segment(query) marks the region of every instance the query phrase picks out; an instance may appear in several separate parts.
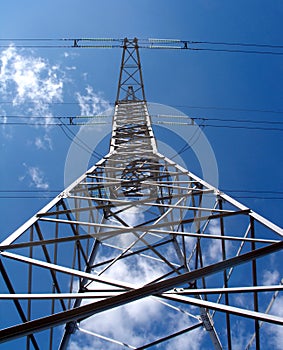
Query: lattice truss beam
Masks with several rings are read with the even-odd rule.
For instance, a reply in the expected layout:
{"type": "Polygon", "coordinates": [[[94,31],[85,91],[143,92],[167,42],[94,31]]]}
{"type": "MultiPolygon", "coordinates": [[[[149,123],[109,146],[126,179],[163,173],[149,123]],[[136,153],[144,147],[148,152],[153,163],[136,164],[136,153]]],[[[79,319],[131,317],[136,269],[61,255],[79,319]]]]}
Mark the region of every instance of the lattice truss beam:
{"type": "Polygon", "coordinates": [[[109,153],[60,194],[26,223],[1,243],[1,260],[2,286],[1,303],[16,314],[12,317],[1,317],[0,342],[21,341],[25,336],[27,349],[66,349],[72,338],[86,333],[105,343],[105,347],[141,349],[152,348],[159,344],[166,344],[177,337],[185,337],[201,330],[211,349],[232,349],[238,335],[234,324],[238,324],[249,333],[244,347],[260,349],[266,325],[283,326],[283,318],[278,316],[272,307],[275,300],[282,292],[282,284],[265,284],[263,277],[266,270],[271,269],[272,262],[282,260],[282,229],[257,214],[158,152],[152,130],[146,102],[134,96],[129,100],[126,93],[126,100],[117,100],[113,121],[113,129],[109,153]],[[105,313],[113,313],[114,319],[117,311],[137,305],[141,299],[144,303],[140,313],[150,313],[150,319],[143,327],[148,331],[143,343],[132,343],[132,339],[115,339],[111,332],[101,332],[99,324],[105,313]],[[178,328],[172,329],[171,322],[173,318],[179,320],[178,328]],[[150,308],[157,304],[159,313],[151,313],[150,308]]]}

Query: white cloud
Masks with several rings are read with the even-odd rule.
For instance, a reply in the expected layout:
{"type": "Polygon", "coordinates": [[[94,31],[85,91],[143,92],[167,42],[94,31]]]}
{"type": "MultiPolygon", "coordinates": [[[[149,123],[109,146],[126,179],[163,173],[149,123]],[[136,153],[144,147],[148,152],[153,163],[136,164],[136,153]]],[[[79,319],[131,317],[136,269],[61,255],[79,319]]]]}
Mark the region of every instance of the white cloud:
{"type": "Polygon", "coordinates": [[[76,70],[77,68],[78,67],[72,66],[66,66],[66,70],[76,70]]]}
{"type": "Polygon", "coordinates": [[[29,51],[18,50],[13,45],[0,53],[0,89],[1,99],[12,101],[13,109],[11,113],[25,115],[32,124],[43,125],[47,136],[43,137],[40,147],[37,139],[36,144],[37,147],[47,149],[49,145],[48,137],[47,133],[53,120],[53,116],[51,110],[51,104],[55,102],[59,102],[63,100],[64,73],[60,69],[58,65],[51,65],[49,61],[41,57],[35,57],[33,53],[29,51]]]}
{"type": "MultiPolygon", "coordinates": [[[[266,324],[264,328],[266,333],[267,333],[267,337],[265,337],[269,340],[270,344],[274,350],[281,350],[282,348],[283,331],[283,327],[278,325],[268,324],[266,324]]],[[[278,316],[282,318],[283,316],[283,296],[279,296],[281,297],[277,297],[271,309],[270,313],[278,316]]]]}
{"type": "MultiPolygon", "coordinates": [[[[137,347],[163,337],[169,332],[173,333],[192,325],[191,319],[183,313],[172,309],[150,297],[98,314],[80,323],[80,327],[94,333],[137,347]]],[[[126,260],[120,260],[103,274],[105,277],[130,283],[138,287],[150,282],[162,275],[167,271],[163,264],[158,264],[154,261],[144,258],[132,258],[131,263],[127,263],[126,260]]],[[[200,328],[164,343],[162,348],[167,350],[180,349],[196,350],[201,348],[203,338],[207,333],[200,328]]],[[[70,350],[76,350],[81,349],[85,350],[106,348],[109,350],[116,350],[118,346],[112,343],[93,336],[87,336],[79,331],[73,337],[69,347],[70,350]]],[[[102,285],[94,283],[89,288],[102,287],[102,285]]]]}
{"type": "Polygon", "coordinates": [[[83,95],[78,92],[75,95],[80,107],[81,111],[80,110],[81,115],[86,116],[90,116],[95,115],[102,112],[103,111],[109,109],[110,107],[109,103],[105,100],[98,94],[94,92],[92,87],[89,84],[85,89],[87,94],[83,95]]]}
{"type": "MultiPolygon", "coordinates": [[[[222,255],[222,251],[221,240],[219,239],[211,239],[213,240],[209,240],[208,251],[208,257],[209,257],[211,261],[218,261],[221,259],[222,255]]],[[[214,235],[220,235],[220,227],[218,223],[214,220],[211,220],[208,226],[208,233],[214,235]]]]}
{"type": "MultiPolygon", "coordinates": [[[[211,263],[216,262],[222,260],[222,240],[217,238],[213,239],[211,239],[207,240],[206,252],[204,255],[205,259],[207,259],[206,263],[211,263]]],[[[206,234],[207,233],[212,235],[216,235],[221,236],[220,223],[214,220],[211,220],[207,228],[206,234]]],[[[231,242],[226,240],[225,242],[226,256],[229,256],[232,246],[231,242]]]]}
{"type": "MultiPolygon", "coordinates": [[[[165,350],[174,350],[179,349],[194,350],[198,350],[203,348],[202,343],[205,333],[205,332],[201,327],[190,332],[184,334],[173,339],[166,344],[165,350]]],[[[186,316],[180,315],[176,317],[176,314],[171,314],[169,319],[170,325],[172,329],[172,333],[190,326],[193,324],[189,322],[186,316]]]]}
{"type": "Polygon", "coordinates": [[[269,270],[265,270],[263,273],[263,284],[266,285],[273,285],[279,282],[279,277],[280,279],[279,272],[276,270],[271,271],[269,270]]]}
{"type": "Polygon", "coordinates": [[[249,331],[244,323],[240,321],[235,321],[237,322],[232,323],[232,336],[233,350],[241,350],[245,349],[252,335],[249,331]]]}
{"type": "MultiPolygon", "coordinates": [[[[128,305],[117,308],[113,310],[104,312],[80,323],[80,327],[94,333],[99,334],[130,345],[137,347],[163,337],[169,333],[173,333],[188,327],[192,325],[191,320],[183,314],[172,311],[163,305],[150,298],[145,298],[147,299],[134,302],[128,305]]],[[[196,350],[201,348],[202,342],[206,332],[201,328],[195,330],[164,343],[162,349],[170,350],[181,349],[196,350]]],[[[70,344],[70,350],[76,350],[80,348],[87,350],[97,348],[106,348],[110,350],[117,350],[117,345],[95,337],[87,337],[79,332],[77,332],[76,337],[70,344]],[[85,345],[81,345],[82,338],[84,344],[85,345]]]]}
{"type": "MultiPolygon", "coordinates": [[[[81,323],[81,328],[127,343],[128,341],[132,345],[138,346],[144,342],[145,333],[150,337],[152,322],[155,319],[157,323],[162,317],[161,310],[164,306],[150,298],[137,301],[126,306],[119,307],[113,310],[104,312],[88,319],[81,323]]],[[[154,263],[146,260],[141,260],[137,259],[135,264],[131,265],[122,260],[116,263],[108,270],[103,274],[109,278],[112,278],[140,286],[151,281],[163,271],[156,268],[154,263]]],[[[106,346],[108,350],[117,349],[117,345],[105,341],[91,336],[85,345],[85,349],[89,349],[97,347],[102,348],[106,346]]],[[[77,331],[78,339],[72,342],[70,346],[71,350],[77,349],[80,344],[80,332],[77,331]]],[[[85,334],[82,336],[85,338],[85,334]]]]}
{"type": "Polygon", "coordinates": [[[45,135],[42,137],[36,137],[35,141],[35,145],[37,149],[41,149],[45,150],[48,149],[52,150],[53,149],[52,145],[52,141],[48,134],[46,132],[45,135]]]}
{"type": "Polygon", "coordinates": [[[21,181],[22,181],[26,178],[28,178],[30,182],[30,186],[33,186],[38,189],[42,189],[47,190],[49,187],[49,185],[45,179],[43,171],[38,168],[40,167],[30,166],[29,166],[25,163],[23,163],[23,164],[26,169],[26,174],[18,179],[21,181]]]}
{"type": "MultiPolygon", "coordinates": [[[[62,75],[58,66],[56,65],[51,65],[48,60],[30,55],[23,54],[14,47],[12,46],[3,51],[0,56],[1,69],[0,76],[0,82],[1,86],[0,90],[3,95],[7,97],[13,97],[12,101],[14,106],[19,106],[29,102],[30,104],[28,111],[34,115],[38,114],[44,117],[47,113],[50,116],[49,104],[56,101],[62,101],[63,87],[63,78],[59,76],[62,75]]],[[[50,118],[47,118],[45,124],[49,124],[50,118]]]]}

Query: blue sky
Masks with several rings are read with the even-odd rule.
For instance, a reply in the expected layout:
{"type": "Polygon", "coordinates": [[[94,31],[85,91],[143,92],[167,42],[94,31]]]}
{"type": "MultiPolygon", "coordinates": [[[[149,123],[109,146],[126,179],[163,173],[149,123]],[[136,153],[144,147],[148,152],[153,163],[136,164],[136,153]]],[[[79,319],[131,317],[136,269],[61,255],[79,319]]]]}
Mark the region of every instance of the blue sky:
{"type": "MultiPolygon", "coordinates": [[[[64,188],[64,165],[71,141],[59,127],[37,126],[11,126],[9,116],[18,115],[29,117],[23,121],[31,124],[35,115],[48,115],[52,121],[56,116],[77,115],[82,113],[79,96],[93,102],[93,109],[88,111],[96,114],[115,101],[121,55],[121,50],[69,49],[24,49],[11,47],[0,49],[0,112],[2,124],[0,128],[1,146],[0,200],[1,206],[1,221],[0,236],[2,240],[48,202],[49,198],[9,198],[5,197],[43,196],[31,191],[50,190],[45,196],[52,196],[64,188]],[[27,75],[27,72],[37,72],[34,76],[27,75]]],[[[175,38],[184,40],[251,43],[275,45],[282,45],[282,25],[283,5],[281,1],[213,1],[169,0],[141,1],[51,0],[47,2],[10,0],[1,4],[0,39],[19,38],[66,38],[95,37],[122,38],[126,37],[149,38],[175,38]]],[[[278,124],[260,124],[228,123],[228,120],[250,120],[282,123],[283,108],[282,101],[283,63],[281,55],[268,55],[198,51],[150,50],[145,49],[140,51],[147,100],[177,108],[183,113],[193,118],[226,119],[218,123],[207,121],[207,124],[253,126],[283,128],[278,124]]],[[[252,197],[239,200],[277,224],[282,225],[282,190],[282,131],[228,128],[206,126],[203,130],[214,152],[218,167],[220,188],[236,196],[252,197]],[[266,197],[277,197],[272,200],[266,197]]],[[[183,153],[183,157],[190,165],[190,152],[183,153]]],[[[10,45],[5,41],[1,41],[0,45],[10,45]]],[[[72,127],[75,134],[79,130],[72,127]]],[[[100,137],[96,130],[95,138],[100,137]]],[[[198,173],[198,169],[190,171],[198,173]]]]}
{"type": "MultiPolygon", "coordinates": [[[[196,5],[190,1],[178,1],[173,4],[169,1],[156,2],[108,1],[100,2],[86,1],[83,6],[77,1],[62,1],[58,3],[39,4],[33,1],[24,2],[12,1],[2,5],[1,38],[50,38],[105,37],[116,38],[135,37],[179,38],[185,40],[241,42],[280,45],[282,30],[280,21],[283,9],[279,0],[271,3],[253,1],[245,2],[201,1],[196,5]]],[[[282,57],[278,56],[232,53],[148,50],[141,50],[146,96],[149,101],[176,107],[191,117],[280,121],[282,114],[262,112],[262,110],[282,111],[282,57]],[[261,112],[235,111],[228,109],[253,109],[261,112]]],[[[226,190],[280,191],[282,183],[282,158],[280,154],[282,139],[280,131],[249,130],[205,127],[205,132],[216,155],[220,176],[220,187],[226,190]]],[[[58,81],[63,83],[60,99],[64,102],[76,102],[75,93],[86,94],[85,88],[90,85],[94,92],[110,103],[115,101],[121,53],[119,49],[111,50],[38,49],[18,51],[19,55],[44,59],[47,67],[58,66],[58,81]]],[[[28,166],[40,168],[51,190],[62,189],[62,169],[69,141],[59,130],[53,128],[48,134],[52,140],[52,150],[47,146],[38,150],[33,147],[36,137],[44,137],[45,130],[22,126],[6,127],[2,134],[2,156],[1,190],[33,189],[27,178],[19,183],[19,178],[24,177],[28,166]]],[[[245,203],[279,224],[282,200],[242,199],[245,203]]],[[[2,205],[6,210],[9,206],[25,208],[28,201],[31,215],[41,205],[40,201],[2,199],[2,205]]],[[[51,105],[52,112],[54,116],[80,113],[78,105],[51,105]]],[[[1,104],[2,114],[31,115],[23,101],[16,108],[8,104],[1,104]]],[[[5,226],[1,231],[4,236],[20,224],[27,215],[9,220],[5,209],[5,226]]],[[[10,96],[2,96],[2,102],[13,99],[13,83],[9,87],[10,96]]],[[[47,74],[48,67],[42,74],[47,74]]],[[[54,97],[54,102],[61,102],[54,97]]]]}

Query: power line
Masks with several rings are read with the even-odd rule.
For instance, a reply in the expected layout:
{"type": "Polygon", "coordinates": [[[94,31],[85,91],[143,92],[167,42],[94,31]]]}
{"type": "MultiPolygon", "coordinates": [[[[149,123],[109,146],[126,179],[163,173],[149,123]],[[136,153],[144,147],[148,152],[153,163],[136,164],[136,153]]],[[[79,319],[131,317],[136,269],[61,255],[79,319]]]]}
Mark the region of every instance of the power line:
{"type": "Polygon", "coordinates": [[[234,119],[216,118],[209,118],[201,117],[197,117],[195,118],[191,118],[195,120],[214,121],[226,121],[240,123],[244,123],[263,124],[276,124],[283,125],[283,122],[281,121],[260,120],[244,119],[234,119]]]}
{"type": "MultiPolygon", "coordinates": [[[[202,51],[209,51],[229,53],[261,54],[268,55],[283,55],[283,45],[262,44],[254,43],[210,41],[199,41],[175,39],[164,39],[151,38],[147,39],[139,39],[139,48],[152,49],[164,49],[202,51]],[[267,47],[269,49],[274,49],[271,51],[266,51],[267,47]],[[203,47],[204,45],[208,45],[208,47],[203,47]],[[230,48],[232,47],[239,47],[237,48],[230,48]]],[[[34,38],[27,39],[21,38],[0,39],[0,42],[27,42],[27,44],[17,44],[13,47],[28,48],[62,48],[66,49],[71,48],[96,48],[101,49],[120,48],[124,48],[124,39],[114,38],[44,38],[40,39],[34,38]],[[28,44],[29,41],[33,44],[28,44]]],[[[0,45],[1,48],[6,48],[10,45],[0,45]]]]}
{"type": "MultiPolygon", "coordinates": [[[[198,124],[199,127],[207,127],[218,128],[239,129],[251,130],[272,131],[283,131],[283,128],[277,128],[259,127],[239,126],[227,125],[223,125],[203,124],[198,124]]],[[[45,127],[50,126],[60,126],[58,127],[66,126],[66,124],[61,123],[50,123],[46,124],[32,123],[10,122],[6,122],[8,123],[0,123],[0,125],[21,126],[41,126],[45,127]]],[[[74,126],[83,126],[81,125],[96,126],[102,124],[100,123],[82,123],[80,124],[69,124],[67,125],[74,126]]],[[[173,124],[183,126],[192,126],[192,124],[190,123],[177,123],[171,122],[172,126],[173,124]]],[[[158,123],[162,125],[162,122],[158,123]]]]}
{"type": "Polygon", "coordinates": [[[191,43],[196,44],[211,44],[216,45],[235,46],[240,46],[253,47],[274,48],[283,48],[283,45],[262,44],[253,43],[235,42],[227,42],[209,41],[191,41],[191,43]]]}
{"type": "Polygon", "coordinates": [[[222,125],[204,124],[198,124],[199,126],[208,127],[220,128],[237,129],[254,130],[271,131],[283,131],[283,128],[274,128],[260,127],[244,126],[240,126],[226,125],[222,125]]]}
{"type": "Polygon", "coordinates": [[[59,125],[64,134],[70,141],[74,143],[80,148],[85,151],[89,154],[92,155],[90,156],[97,159],[101,159],[103,156],[96,151],[91,149],[88,145],[75,134],[64,124],[60,125],[59,125]],[[64,127],[66,128],[68,132],[70,132],[73,136],[73,138],[69,136],[64,128],[64,127]]]}
{"type": "Polygon", "coordinates": [[[202,48],[190,48],[190,50],[197,51],[209,51],[214,52],[233,53],[245,53],[254,54],[273,55],[283,55],[283,52],[267,51],[248,50],[232,49],[226,49],[202,48]]]}
{"type": "MultiPolygon", "coordinates": [[[[266,113],[279,114],[283,114],[283,111],[277,110],[266,109],[244,108],[229,107],[213,106],[188,105],[183,104],[179,105],[180,104],[176,105],[172,104],[171,107],[180,108],[201,109],[209,110],[230,111],[243,112],[252,113],[256,112],[257,113],[266,113]]],[[[47,102],[43,103],[44,106],[61,105],[74,105],[78,106],[80,104],[77,102],[47,102]]],[[[97,104],[101,105],[106,104],[104,105],[115,106],[115,104],[110,102],[100,102],[97,104]]],[[[0,101],[0,104],[8,104],[13,105],[13,101],[0,101]]],[[[85,105],[91,105],[94,103],[92,102],[84,102],[85,105]]],[[[25,102],[25,104],[30,105],[28,104],[33,105],[33,102],[25,102]]]]}
{"type": "Polygon", "coordinates": [[[203,106],[185,105],[172,105],[172,107],[181,108],[203,109],[211,110],[228,111],[244,112],[251,113],[255,113],[253,112],[260,113],[266,113],[279,114],[283,114],[283,111],[273,110],[265,109],[261,109],[241,108],[229,107],[209,106],[203,106]]]}
{"type": "MultiPolygon", "coordinates": [[[[267,120],[243,119],[244,118],[234,119],[227,118],[203,117],[189,117],[185,115],[157,115],[151,114],[151,117],[156,118],[163,118],[181,119],[179,118],[185,119],[207,121],[220,121],[231,122],[242,123],[265,124],[274,124],[283,125],[283,121],[267,120]]],[[[102,119],[112,118],[112,116],[106,115],[100,115],[80,116],[76,115],[70,116],[63,115],[61,116],[53,116],[54,119],[62,120],[63,119],[73,120],[80,119],[97,119],[104,118],[102,119]]],[[[0,115],[0,118],[19,119],[50,119],[50,116],[36,116],[14,115],[0,115]]],[[[59,123],[55,123],[56,126],[59,123]]],[[[4,123],[6,122],[1,122],[4,123]]]]}
{"type": "MultiPolygon", "coordinates": [[[[192,121],[201,121],[201,123],[196,124],[200,127],[226,128],[233,129],[259,130],[264,131],[283,131],[283,128],[274,126],[279,125],[283,125],[283,122],[279,121],[270,121],[264,120],[264,121],[248,119],[236,119],[197,117],[192,117],[188,118],[181,116],[156,116],[152,115],[152,117],[160,118],[169,117],[176,120],[167,122],[163,121],[157,121],[156,124],[167,124],[187,126],[193,126],[192,121]],[[261,126],[237,125],[220,124],[216,124],[206,123],[212,121],[221,122],[251,124],[258,124],[273,125],[273,127],[261,126]],[[179,118],[185,118],[184,122],[175,121],[179,118]],[[187,123],[186,119],[190,120],[187,123]]],[[[42,123],[34,121],[0,121],[0,125],[21,126],[44,126],[42,127],[55,126],[63,127],[72,126],[83,126],[81,125],[93,126],[110,124],[110,122],[104,121],[86,121],[76,122],[77,119],[81,120],[86,119],[96,119],[104,116],[88,116],[78,117],[80,116],[67,117],[63,116],[59,117],[54,116],[53,119],[59,119],[59,122],[53,121],[46,123],[42,123]],[[62,121],[62,119],[67,119],[68,123],[62,121]]],[[[14,116],[6,116],[2,115],[0,118],[23,119],[37,119],[42,120],[48,118],[41,116],[36,117],[14,116]]],[[[69,128],[68,129],[70,133],[72,133],[69,128]]]]}

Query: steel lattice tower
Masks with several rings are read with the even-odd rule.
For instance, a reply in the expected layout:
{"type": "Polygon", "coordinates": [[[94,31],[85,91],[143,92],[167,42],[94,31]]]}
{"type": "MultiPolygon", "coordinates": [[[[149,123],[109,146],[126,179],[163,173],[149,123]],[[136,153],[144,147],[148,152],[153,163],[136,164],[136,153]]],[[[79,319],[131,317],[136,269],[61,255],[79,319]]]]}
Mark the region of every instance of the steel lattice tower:
{"type": "Polygon", "coordinates": [[[282,229],[225,194],[158,152],[145,97],[137,39],[125,39],[113,121],[112,134],[109,153],[87,171],[21,227],[1,243],[1,256],[0,267],[7,294],[1,294],[1,302],[10,313],[15,313],[8,325],[5,317],[1,317],[0,340],[4,344],[21,344],[21,349],[67,349],[74,336],[87,333],[105,344],[102,348],[162,349],[175,338],[190,336],[193,340],[196,332],[202,330],[206,345],[201,349],[233,349],[238,335],[234,325],[250,334],[245,344],[245,349],[260,349],[264,344],[264,328],[267,324],[277,327],[283,326],[283,318],[271,312],[275,300],[282,292],[282,283],[275,285],[264,285],[262,277],[265,269],[274,261],[282,258],[282,229]],[[136,345],[133,339],[113,339],[111,333],[95,333],[95,325],[104,314],[130,307],[144,298],[143,312],[147,313],[153,302],[159,304],[162,316],[150,313],[150,322],[139,330],[139,334],[143,334],[144,340],[136,345]],[[115,278],[117,272],[121,266],[127,266],[137,278],[133,281],[126,276],[115,278]],[[216,261],[211,262],[206,255],[208,247],[216,244],[220,247],[216,261]],[[146,263],[154,269],[154,278],[147,276],[143,267],[146,263]],[[170,327],[169,314],[180,322],[179,329],[170,327]],[[213,199],[213,207],[205,207],[207,196],[213,199]],[[238,300],[243,294],[249,302],[244,305],[238,300]],[[94,324],[92,330],[84,329],[85,322],[94,324]],[[218,226],[218,232],[211,232],[211,225],[218,226]]]}

